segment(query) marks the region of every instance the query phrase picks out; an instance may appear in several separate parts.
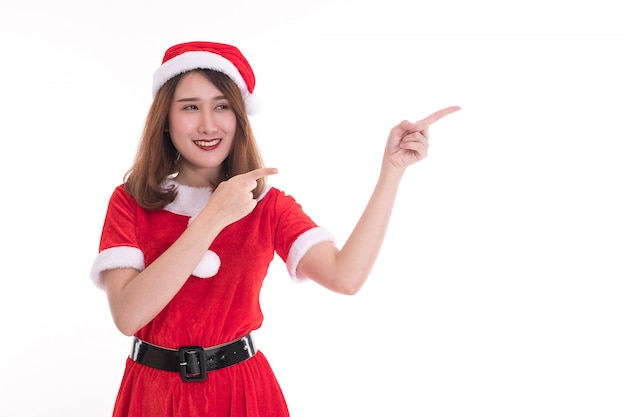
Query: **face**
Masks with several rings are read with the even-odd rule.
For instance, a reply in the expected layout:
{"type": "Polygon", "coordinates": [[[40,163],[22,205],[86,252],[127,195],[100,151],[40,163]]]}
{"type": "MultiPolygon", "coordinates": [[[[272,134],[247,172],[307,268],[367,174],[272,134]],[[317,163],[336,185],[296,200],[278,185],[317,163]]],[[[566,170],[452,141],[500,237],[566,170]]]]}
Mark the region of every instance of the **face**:
{"type": "Polygon", "coordinates": [[[173,144],[181,156],[181,166],[177,180],[185,185],[198,186],[216,185],[222,178],[221,165],[232,150],[236,128],[236,117],[228,101],[220,90],[203,75],[198,72],[191,72],[182,76],[176,88],[168,115],[169,133],[173,144]]]}

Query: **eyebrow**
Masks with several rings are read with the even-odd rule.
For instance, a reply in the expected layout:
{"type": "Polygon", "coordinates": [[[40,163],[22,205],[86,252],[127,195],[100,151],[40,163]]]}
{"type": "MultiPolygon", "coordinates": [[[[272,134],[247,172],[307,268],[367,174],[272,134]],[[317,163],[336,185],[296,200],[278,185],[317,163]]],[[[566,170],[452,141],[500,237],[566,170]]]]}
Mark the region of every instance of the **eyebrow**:
{"type": "MultiPolygon", "coordinates": [[[[177,99],[176,102],[194,102],[201,101],[201,99],[196,97],[182,97],[184,98],[177,99]]],[[[215,101],[224,100],[226,99],[226,97],[222,95],[218,96],[216,96],[211,98],[211,100],[215,101]]]]}

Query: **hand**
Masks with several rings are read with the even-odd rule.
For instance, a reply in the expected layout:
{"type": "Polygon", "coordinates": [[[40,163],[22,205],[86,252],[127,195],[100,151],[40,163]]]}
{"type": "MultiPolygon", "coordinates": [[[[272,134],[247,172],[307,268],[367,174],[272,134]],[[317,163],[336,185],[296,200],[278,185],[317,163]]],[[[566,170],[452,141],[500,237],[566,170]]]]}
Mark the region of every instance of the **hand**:
{"type": "Polygon", "coordinates": [[[385,149],[385,160],[389,161],[393,166],[403,169],[425,158],[429,147],[429,126],[436,121],[451,113],[461,109],[457,106],[453,106],[438,111],[421,120],[414,123],[405,120],[391,129],[385,149]]]}
{"type": "Polygon", "coordinates": [[[242,174],[234,176],[226,181],[220,183],[213,193],[205,209],[211,209],[211,220],[220,222],[224,227],[239,220],[249,214],[255,207],[257,202],[253,197],[253,191],[257,186],[257,180],[266,176],[275,174],[279,171],[275,168],[261,168],[242,174]]]}

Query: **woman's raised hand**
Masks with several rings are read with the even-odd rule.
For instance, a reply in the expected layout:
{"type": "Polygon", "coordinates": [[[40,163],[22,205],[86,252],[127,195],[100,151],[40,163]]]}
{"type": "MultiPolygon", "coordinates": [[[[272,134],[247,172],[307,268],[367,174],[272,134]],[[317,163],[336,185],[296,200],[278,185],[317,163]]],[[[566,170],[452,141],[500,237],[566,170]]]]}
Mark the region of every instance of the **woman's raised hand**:
{"type": "Polygon", "coordinates": [[[447,115],[461,109],[457,106],[452,106],[436,112],[423,119],[413,123],[405,120],[391,129],[385,149],[385,159],[395,167],[403,169],[412,164],[424,159],[427,155],[429,144],[429,126],[433,123],[447,115]]]}

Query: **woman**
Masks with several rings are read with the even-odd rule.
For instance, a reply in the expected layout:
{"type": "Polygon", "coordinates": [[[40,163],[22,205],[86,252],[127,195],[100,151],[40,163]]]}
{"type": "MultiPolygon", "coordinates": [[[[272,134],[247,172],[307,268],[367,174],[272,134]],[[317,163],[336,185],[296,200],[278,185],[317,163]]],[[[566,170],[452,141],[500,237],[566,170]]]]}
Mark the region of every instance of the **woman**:
{"type": "Polygon", "coordinates": [[[402,122],[390,131],[378,181],[369,202],[355,228],[341,249],[337,248],[330,233],[310,220],[293,198],[268,185],[266,177],[278,170],[264,167],[247,116],[255,110],[254,74],[246,58],[234,46],[208,42],[192,42],[176,45],[166,51],[163,62],[154,75],[153,100],[134,165],[112,195],[104,223],[99,251],[90,274],[95,283],[106,291],[113,319],[122,334],[133,336],[133,349],[127,361],[113,416],[288,416],[288,410],[282,392],[264,355],[257,350],[250,333],[259,328],[263,319],[259,304],[259,291],[275,252],[280,255],[293,279],[310,279],[335,292],[354,295],[364,284],[382,244],[398,186],[407,166],[424,158],[428,149],[428,125],[459,108],[446,108],[416,123],[402,122]]]}

